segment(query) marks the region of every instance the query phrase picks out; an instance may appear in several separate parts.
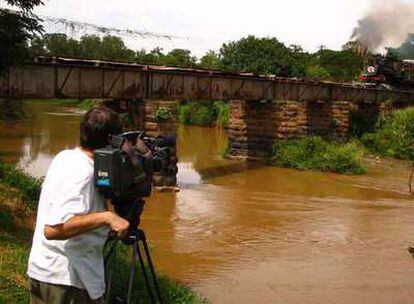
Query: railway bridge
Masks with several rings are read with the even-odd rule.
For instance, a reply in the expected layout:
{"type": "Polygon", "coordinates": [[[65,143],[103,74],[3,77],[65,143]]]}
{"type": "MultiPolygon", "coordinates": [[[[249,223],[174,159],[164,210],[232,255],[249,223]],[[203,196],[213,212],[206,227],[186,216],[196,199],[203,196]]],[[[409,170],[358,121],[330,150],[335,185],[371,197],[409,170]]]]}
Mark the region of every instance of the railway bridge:
{"type": "Polygon", "coordinates": [[[39,99],[60,98],[94,98],[114,101],[113,105],[118,108],[122,107],[132,114],[135,126],[152,134],[170,132],[175,132],[177,125],[177,105],[178,101],[199,100],[224,100],[230,103],[230,120],[228,128],[230,155],[234,157],[253,159],[264,157],[275,139],[288,139],[302,136],[317,135],[343,141],[347,140],[349,131],[351,111],[358,113],[361,118],[367,117],[367,123],[373,115],[377,115],[391,104],[401,107],[414,103],[414,91],[398,91],[359,87],[355,85],[311,81],[238,73],[157,66],[115,62],[61,58],[38,57],[27,63],[13,67],[0,78],[0,98],[35,98],[39,99]],[[157,117],[157,112],[161,108],[166,109],[173,115],[167,120],[160,121],[157,117]]]}

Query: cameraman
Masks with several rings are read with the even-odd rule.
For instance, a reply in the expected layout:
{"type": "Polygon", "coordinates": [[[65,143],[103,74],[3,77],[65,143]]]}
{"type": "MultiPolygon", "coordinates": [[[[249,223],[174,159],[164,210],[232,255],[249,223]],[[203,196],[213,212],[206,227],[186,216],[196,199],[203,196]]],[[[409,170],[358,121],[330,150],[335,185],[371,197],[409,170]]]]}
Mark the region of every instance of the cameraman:
{"type": "Polygon", "coordinates": [[[30,296],[32,304],[63,304],[102,303],[105,289],[103,255],[102,251],[109,229],[117,233],[118,237],[122,237],[129,226],[128,222],[114,213],[107,211],[105,200],[94,187],[94,173],[93,150],[107,146],[108,135],[121,133],[122,129],[116,112],[103,107],[96,107],[87,112],[81,121],[80,130],[80,147],[60,152],[54,159],[49,168],[43,184],[39,202],[35,231],[29,260],[27,273],[30,278],[30,296]]]}

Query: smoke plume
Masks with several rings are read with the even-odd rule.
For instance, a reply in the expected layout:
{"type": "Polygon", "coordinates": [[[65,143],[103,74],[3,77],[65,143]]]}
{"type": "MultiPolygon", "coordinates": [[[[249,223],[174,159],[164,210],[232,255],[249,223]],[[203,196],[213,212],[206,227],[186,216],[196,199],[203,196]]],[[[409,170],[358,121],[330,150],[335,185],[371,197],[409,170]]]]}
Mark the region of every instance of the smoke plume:
{"type": "Polygon", "coordinates": [[[358,21],[358,26],[355,28],[351,39],[366,47],[371,53],[386,53],[386,47],[399,47],[404,41],[410,33],[414,33],[414,3],[407,3],[401,0],[374,0],[371,7],[364,18],[358,21]]]}

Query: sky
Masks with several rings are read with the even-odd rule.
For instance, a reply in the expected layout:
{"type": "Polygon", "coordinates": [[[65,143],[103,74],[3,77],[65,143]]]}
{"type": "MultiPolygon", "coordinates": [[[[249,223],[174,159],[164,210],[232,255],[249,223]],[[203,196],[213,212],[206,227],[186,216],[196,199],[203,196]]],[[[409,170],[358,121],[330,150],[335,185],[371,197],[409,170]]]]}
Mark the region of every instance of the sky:
{"type": "MultiPolygon", "coordinates": [[[[67,19],[123,29],[141,30],[174,35],[195,37],[205,39],[210,49],[218,49],[222,43],[237,39],[250,34],[262,37],[270,36],[275,37],[286,44],[300,44],[307,50],[314,51],[322,45],[334,49],[340,49],[342,45],[348,41],[357,22],[363,16],[374,0],[225,0],[210,0],[206,1],[194,0],[74,0],[67,1],[56,0],[44,0],[45,4],[35,9],[37,14],[67,19]]],[[[4,1],[0,0],[0,6],[5,6],[4,1]]]]}

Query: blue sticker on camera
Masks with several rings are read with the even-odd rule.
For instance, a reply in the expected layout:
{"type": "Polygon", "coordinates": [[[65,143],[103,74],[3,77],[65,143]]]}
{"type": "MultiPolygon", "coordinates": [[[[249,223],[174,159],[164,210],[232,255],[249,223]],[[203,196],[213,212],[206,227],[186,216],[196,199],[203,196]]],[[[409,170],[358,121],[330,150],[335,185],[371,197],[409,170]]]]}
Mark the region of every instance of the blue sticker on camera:
{"type": "Polygon", "coordinates": [[[110,182],[109,178],[99,178],[97,182],[97,185],[100,186],[110,186],[110,182]]]}

